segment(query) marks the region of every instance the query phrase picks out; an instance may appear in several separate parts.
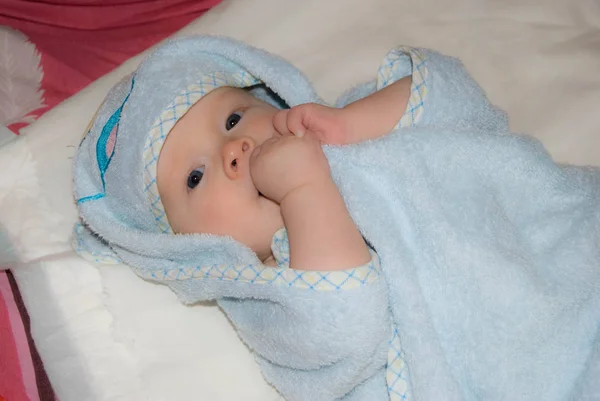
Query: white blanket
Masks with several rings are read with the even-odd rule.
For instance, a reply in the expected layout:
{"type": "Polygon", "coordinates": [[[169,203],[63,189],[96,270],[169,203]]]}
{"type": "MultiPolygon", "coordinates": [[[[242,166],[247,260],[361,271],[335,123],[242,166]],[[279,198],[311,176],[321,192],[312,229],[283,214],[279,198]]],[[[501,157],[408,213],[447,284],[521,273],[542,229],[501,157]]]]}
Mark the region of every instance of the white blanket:
{"type": "MultiPolygon", "coordinates": [[[[70,159],[88,122],[110,87],[140,61],[138,56],[50,112],[28,128],[25,137],[0,148],[0,218],[23,265],[14,270],[32,320],[32,333],[60,401],[105,400],[223,400],[274,401],[280,398],[263,380],[252,358],[220,311],[211,304],[184,308],[167,289],[144,282],[123,266],[95,267],[75,256],[67,242],[76,216],[70,190],[70,159]]],[[[600,5],[594,0],[539,2],[535,0],[461,0],[447,4],[431,0],[416,2],[405,0],[337,0],[333,1],[227,0],[181,32],[226,34],[281,55],[304,71],[327,100],[333,100],[343,88],[372,77],[386,50],[398,44],[427,47],[460,57],[494,102],[509,112],[512,129],[539,137],[558,161],[600,165],[600,42],[600,5]]]]}

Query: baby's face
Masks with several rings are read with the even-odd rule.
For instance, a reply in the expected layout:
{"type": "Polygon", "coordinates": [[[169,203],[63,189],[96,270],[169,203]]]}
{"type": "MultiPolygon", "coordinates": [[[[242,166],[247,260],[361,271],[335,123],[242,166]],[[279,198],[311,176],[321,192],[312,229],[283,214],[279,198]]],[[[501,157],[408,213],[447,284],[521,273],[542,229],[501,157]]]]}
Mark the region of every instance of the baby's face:
{"type": "Polygon", "coordinates": [[[260,195],[251,178],[249,167],[250,156],[255,148],[276,134],[273,124],[273,118],[278,109],[255,98],[245,90],[223,86],[209,93],[194,105],[176,124],[169,134],[160,153],[157,170],[157,183],[161,199],[170,225],[176,233],[205,233],[230,236],[254,250],[262,261],[271,254],[270,247],[273,234],[284,225],[278,204],[260,195]]]}

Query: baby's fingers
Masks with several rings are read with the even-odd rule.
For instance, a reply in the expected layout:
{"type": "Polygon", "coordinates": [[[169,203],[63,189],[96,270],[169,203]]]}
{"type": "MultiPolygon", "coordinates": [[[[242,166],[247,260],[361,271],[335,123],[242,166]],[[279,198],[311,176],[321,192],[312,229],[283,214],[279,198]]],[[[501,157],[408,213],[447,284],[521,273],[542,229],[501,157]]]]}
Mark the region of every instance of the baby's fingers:
{"type": "Polygon", "coordinates": [[[281,135],[284,135],[289,132],[297,137],[303,137],[310,128],[310,122],[313,118],[315,114],[315,109],[316,105],[312,103],[309,103],[295,106],[290,109],[279,111],[274,117],[273,122],[276,129],[281,135]]]}
{"type": "Polygon", "coordinates": [[[290,109],[287,118],[287,127],[289,131],[298,137],[303,137],[306,133],[309,128],[311,119],[314,113],[314,104],[310,103],[299,105],[290,109]]]}
{"type": "Polygon", "coordinates": [[[284,109],[279,111],[274,115],[273,120],[273,125],[275,129],[279,134],[283,136],[291,133],[287,126],[287,120],[290,109],[284,109]]]}

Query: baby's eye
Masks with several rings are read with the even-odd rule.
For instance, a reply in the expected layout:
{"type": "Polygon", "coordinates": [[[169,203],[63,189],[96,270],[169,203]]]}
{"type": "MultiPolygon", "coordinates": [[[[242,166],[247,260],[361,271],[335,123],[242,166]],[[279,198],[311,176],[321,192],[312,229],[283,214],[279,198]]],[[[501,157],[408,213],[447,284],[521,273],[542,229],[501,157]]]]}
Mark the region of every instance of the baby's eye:
{"type": "Polygon", "coordinates": [[[234,112],[227,118],[225,126],[226,130],[228,131],[230,130],[241,120],[243,113],[239,112],[234,112]]]}
{"type": "Polygon", "coordinates": [[[204,168],[199,168],[201,169],[196,169],[192,171],[188,177],[187,182],[187,184],[188,188],[192,189],[196,187],[200,182],[202,178],[204,173],[204,168]]]}

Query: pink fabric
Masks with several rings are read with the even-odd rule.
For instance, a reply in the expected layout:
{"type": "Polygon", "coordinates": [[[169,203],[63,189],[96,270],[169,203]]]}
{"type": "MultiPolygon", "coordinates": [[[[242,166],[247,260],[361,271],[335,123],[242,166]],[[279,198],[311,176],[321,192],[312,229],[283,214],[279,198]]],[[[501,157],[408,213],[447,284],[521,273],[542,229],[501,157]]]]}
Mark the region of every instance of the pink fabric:
{"type": "Polygon", "coordinates": [[[30,332],[30,321],[17,285],[13,275],[8,271],[0,271],[0,401],[57,401],[53,390],[30,332]]]}
{"type": "MultiPolygon", "coordinates": [[[[219,0],[49,0],[42,2],[27,0],[1,0],[0,5],[0,25],[5,25],[23,32],[36,46],[42,57],[42,66],[44,73],[42,84],[46,106],[31,114],[38,116],[135,55],[175,32],[221,1],[219,0]]],[[[17,125],[8,127],[15,131],[22,127],[17,125]]]]}
{"type": "Polygon", "coordinates": [[[113,153],[115,147],[117,130],[118,125],[116,125],[113,129],[107,141],[106,150],[106,159],[110,159],[113,153]]]}
{"type": "Polygon", "coordinates": [[[15,302],[6,272],[0,270],[0,396],[7,400],[39,401],[39,397],[34,369],[26,334],[15,302]]]}

